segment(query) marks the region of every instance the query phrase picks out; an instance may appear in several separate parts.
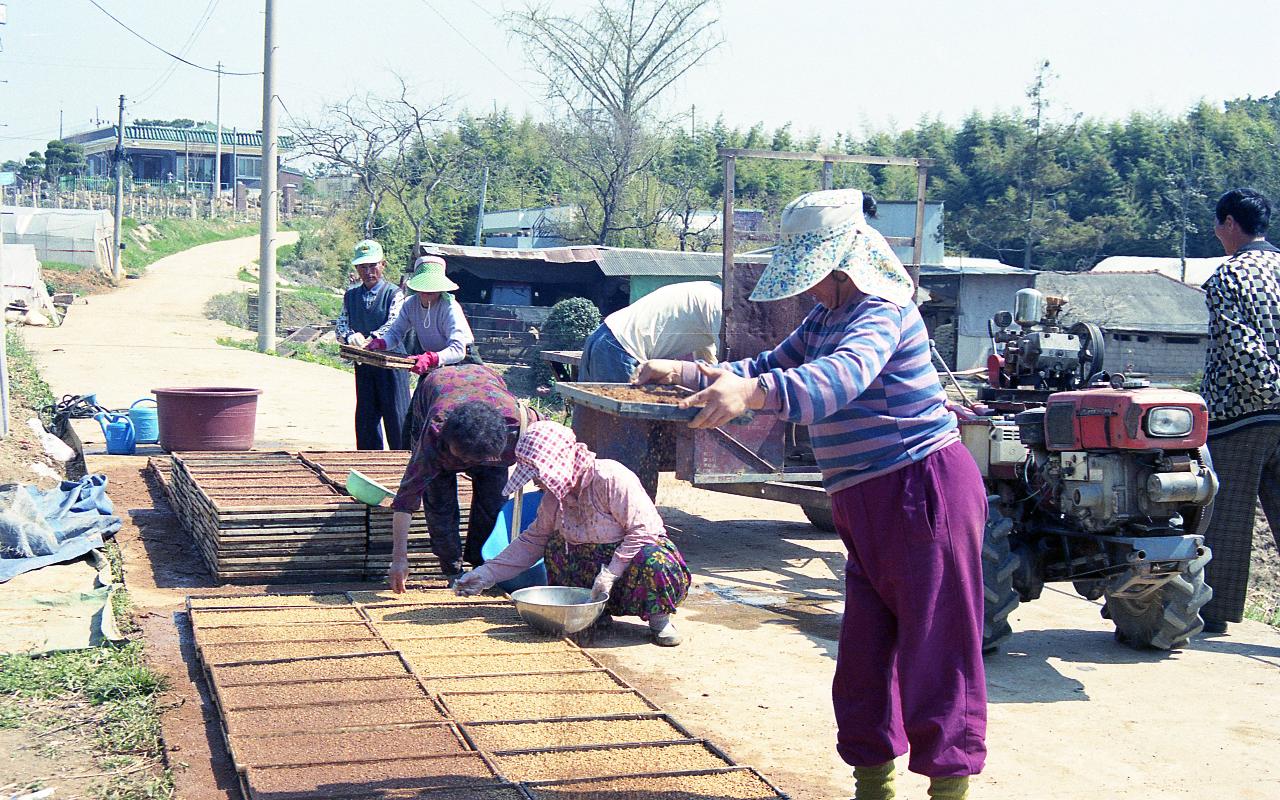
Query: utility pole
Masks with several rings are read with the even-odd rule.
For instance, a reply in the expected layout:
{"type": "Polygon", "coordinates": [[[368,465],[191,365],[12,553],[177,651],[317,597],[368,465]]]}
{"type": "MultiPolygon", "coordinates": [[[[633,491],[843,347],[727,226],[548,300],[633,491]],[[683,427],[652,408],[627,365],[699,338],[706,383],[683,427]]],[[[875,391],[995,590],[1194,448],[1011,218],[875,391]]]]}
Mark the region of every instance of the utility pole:
{"type": "Polygon", "coordinates": [[[123,145],[124,113],[125,96],[121,95],[119,99],[119,110],[117,130],[117,141],[115,155],[115,205],[113,213],[113,254],[112,275],[114,283],[120,284],[124,278],[122,263],[122,249],[123,181],[123,172],[125,153],[123,145]]]}
{"type": "Polygon", "coordinates": [[[487,199],[487,186],[489,175],[489,169],[486,163],[483,172],[482,184],[479,199],[478,213],[476,225],[475,240],[475,246],[482,246],[483,242],[483,236],[485,212],[485,208],[487,199]]]}
{"type": "Polygon", "coordinates": [[[62,108],[60,108],[59,113],[59,140],[63,139],[63,125],[64,113],[62,108]]]}
{"type": "Polygon", "coordinates": [[[276,308],[275,281],[277,186],[277,162],[276,117],[274,97],[275,25],[274,0],[265,0],[263,92],[261,183],[260,268],[258,315],[258,349],[262,352],[273,352],[275,347],[275,318],[276,308]]]}
{"type": "Polygon", "coordinates": [[[221,182],[222,132],[220,109],[220,96],[222,72],[222,66],[220,60],[217,64],[216,127],[214,178],[213,184],[210,194],[210,218],[217,216],[217,202],[220,194],[221,182]]]}

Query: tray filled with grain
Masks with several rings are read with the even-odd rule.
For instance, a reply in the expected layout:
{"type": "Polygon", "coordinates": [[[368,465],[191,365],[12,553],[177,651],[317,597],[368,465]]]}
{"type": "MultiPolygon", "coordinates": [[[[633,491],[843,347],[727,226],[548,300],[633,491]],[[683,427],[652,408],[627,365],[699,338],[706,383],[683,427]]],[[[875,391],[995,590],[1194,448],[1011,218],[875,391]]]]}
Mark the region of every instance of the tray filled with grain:
{"type": "Polygon", "coordinates": [[[201,645],[199,651],[201,659],[208,667],[251,661],[284,660],[308,657],[365,654],[378,651],[389,651],[388,647],[378,639],[361,638],[357,639],[328,639],[304,641],[209,644],[201,645]]]}
{"type": "Polygon", "coordinates": [[[383,677],[306,683],[276,684],[265,690],[257,685],[243,685],[223,688],[218,698],[221,707],[228,711],[278,707],[283,706],[320,704],[328,702],[339,703],[351,701],[415,700],[427,697],[420,682],[412,676],[383,677]]]}
{"type": "Polygon", "coordinates": [[[729,758],[702,739],[689,741],[652,744],[600,745],[582,747],[561,747],[537,750],[493,752],[491,757],[500,774],[512,781],[527,782],[640,774],[659,770],[673,772],[716,769],[735,766],[729,758]]]}
{"type": "Polygon", "coordinates": [[[543,672],[527,672],[528,666],[522,659],[518,665],[508,663],[508,667],[518,666],[522,671],[518,673],[463,675],[425,679],[429,689],[436,692],[464,693],[500,691],[611,690],[629,688],[627,684],[607,669],[543,672]]]}
{"type": "Polygon", "coordinates": [[[396,651],[380,653],[337,655],[265,661],[255,661],[211,666],[209,670],[214,683],[220,687],[250,684],[266,684],[330,680],[347,680],[365,678],[392,677],[412,674],[396,651]]]}
{"type": "Polygon", "coordinates": [[[396,790],[462,787],[501,783],[490,764],[478,752],[403,759],[334,763],[304,766],[248,767],[244,772],[244,781],[248,789],[248,800],[274,800],[301,795],[313,798],[356,798],[367,795],[381,795],[396,790]]]}
{"type": "Polygon", "coordinates": [[[270,735],[243,735],[232,737],[233,759],[238,767],[299,765],[409,758],[420,756],[463,753],[471,750],[452,723],[428,723],[366,730],[348,731],[339,736],[331,733],[293,733],[270,735]]]}
{"type": "Polygon", "coordinates": [[[469,723],[462,725],[463,733],[477,750],[492,751],[641,743],[655,743],[691,739],[695,738],[667,714],[648,714],[625,717],[618,717],[526,722],[491,722],[469,723]]]}
{"type": "Polygon", "coordinates": [[[482,594],[469,596],[456,595],[451,589],[419,587],[409,588],[404,594],[397,594],[389,589],[349,591],[345,594],[353,603],[369,609],[386,608],[395,606],[497,604],[511,604],[506,598],[482,594]]]}
{"type": "Polygon", "coordinates": [[[498,674],[516,667],[522,671],[545,672],[592,670],[599,668],[600,664],[583,650],[561,650],[546,652],[532,652],[520,655],[517,662],[508,654],[474,655],[425,655],[415,652],[405,652],[405,657],[416,673],[425,680],[461,676],[478,676],[498,674]]]}
{"type": "Polygon", "coordinates": [[[600,800],[604,798],[621,800],[787,800],[787,796],[776,789],[756,771],[746,766],[681,774],[654,774],[522,784],[533,800],[600,800]]]}
{"type": "Polygon", "coordinates": [[[193,629],[200,631],[212,628],[324,623],[363,622],[363,617],[355,606],[332,608],[265,608],[243,609],[199,609],[189,612],[193,629]]]}
{"type": "Polygon", "coordinates": [[[362,621],[328,623],[235,625],[226,627],[202,628],[197,631],[197,642],[200,646],[226,643],[307,641],[329,639],[361,639],[380,640],[370,625],[362,621]]]}
{"type": "Polygon", "coordinates": [[[528,653],[553,652],[581,652],[579,647],[567,639],[534,632],[502,633],[495,632],[484,635],[441,636],[429,639],[416,638],[398,639],[385,630],[387,625],[379,626],[379,632],[392,644],[408,656],[485,655],[522,655],[528,653]]]}
{"type": "MultiPolygon", "coordinates": [[[[267,708],[229,710],[224,712],[224,725],[228,737],[269,733],[331,733],[404,724],[440,722],[448,721],[437,705],[428,697],[423,695],[417,698],[373,701],[361,700],[338,702],[324,702],[305,705],[284,705],[267,708]]],[[[281,690],[279,686],[262,687],[273,692],[281,690]]]]}
{"type": "Polygon", "coordinates": [[[262,594],[230,594],[189,596],[186,601],[187,609],[238,609],[328,607],[351,606],[353,602],[346,593],[275,593],[262,594]]]}
{"type": "Polygon", "coordinates": [[[440,698],[449,714],[459,721],[466,722],[511,720],[516,721],[573,718],[645,713],[660,710],[636,690],[596,690],[592,691],[562,690],[542,692],[441,693],[440,698]]]}

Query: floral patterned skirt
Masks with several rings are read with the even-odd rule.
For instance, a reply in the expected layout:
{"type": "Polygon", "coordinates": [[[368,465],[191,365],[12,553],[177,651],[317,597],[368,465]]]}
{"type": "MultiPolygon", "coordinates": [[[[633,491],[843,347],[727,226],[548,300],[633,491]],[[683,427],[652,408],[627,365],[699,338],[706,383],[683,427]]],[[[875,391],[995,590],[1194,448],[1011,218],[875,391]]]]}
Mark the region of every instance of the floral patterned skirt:
{"type": "MultiPolygon", "coordinates": [[[[670,540],[664,537],[656,544],[643,547],[614,585],[605,612],[616,616],[638,616],[646,620],[652,615],[673,613],[686,596],[691,582],[691,576],[680,553],[670,540]]],[[[544,558],[549,584],[590,588],[602,567],[609,564],[619,543],[567,545],[559,532],[552,534],[545,547],[544,558]]]]}

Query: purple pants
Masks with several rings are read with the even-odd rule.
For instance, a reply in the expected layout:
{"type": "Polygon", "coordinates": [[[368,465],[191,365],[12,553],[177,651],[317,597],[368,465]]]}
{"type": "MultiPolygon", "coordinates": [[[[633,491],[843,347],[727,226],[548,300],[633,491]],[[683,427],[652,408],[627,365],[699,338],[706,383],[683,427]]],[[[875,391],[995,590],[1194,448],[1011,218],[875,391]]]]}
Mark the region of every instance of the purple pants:
{"type": "Polygon", "coordinates": [[[985,761],[986,691],[981,646],[983,622],[982,541],[987,511],[985,492],[977,466],[963,444],[955,443],[903,468],[840,491],[832,496],[835,525],[849,552],[846,570],[846,599],[833,688],[839,755],[851,766],[874,766],[891,760],[910,749],[909,770],[934,778],[979,774],[985,761]]]}

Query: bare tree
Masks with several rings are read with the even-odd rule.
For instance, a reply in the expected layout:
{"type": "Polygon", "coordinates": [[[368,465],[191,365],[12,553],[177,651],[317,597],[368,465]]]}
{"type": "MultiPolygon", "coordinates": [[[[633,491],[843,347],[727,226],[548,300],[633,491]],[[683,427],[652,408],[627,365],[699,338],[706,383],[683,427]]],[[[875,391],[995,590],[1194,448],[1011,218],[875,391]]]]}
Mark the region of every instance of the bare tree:
{"type": "MultiPolygon", "coordinates": [[[[347,169],[357,180],[368,203],[363,235],[371,237],[379,207],[389,193],[399,201],[409,193],[406,178],[398,172],[442,120],[449,104],[447,100],[424,106],[411,99],[406,82],[398,76],[399,92],[395,97],[385,98],[369,94],[350,97],[343,101],[326,106],[319,121],[303,118],[294,122],[289,132],[301,152],[347,169]]],[[[439,178],[426,181],[432,190],[439,184],[439,178]]],[[[411,213],[410,217],[420,231],[421,222],[411,213]]]]}
{"type": "Polygon", "coordinates": [[[547,6],[530,6],[511,15],[512,27],[528,48],[532,65],[544,78],[549,96],[563,103],[574,121],[570,140],[562,150],[568,166],[585,179],[599,208],[599,224],[590,226],[591,236],[602,245],[617,233],[635,225],[623,220],[627,185],[636,174],[647,168],[657,153],[647,152],[643,127],[651,120],[654,103],[669,88],[722,42],[715,32],[714,0],[598,0],[590,16],[578,19],[554,15],[547,6]]]}

